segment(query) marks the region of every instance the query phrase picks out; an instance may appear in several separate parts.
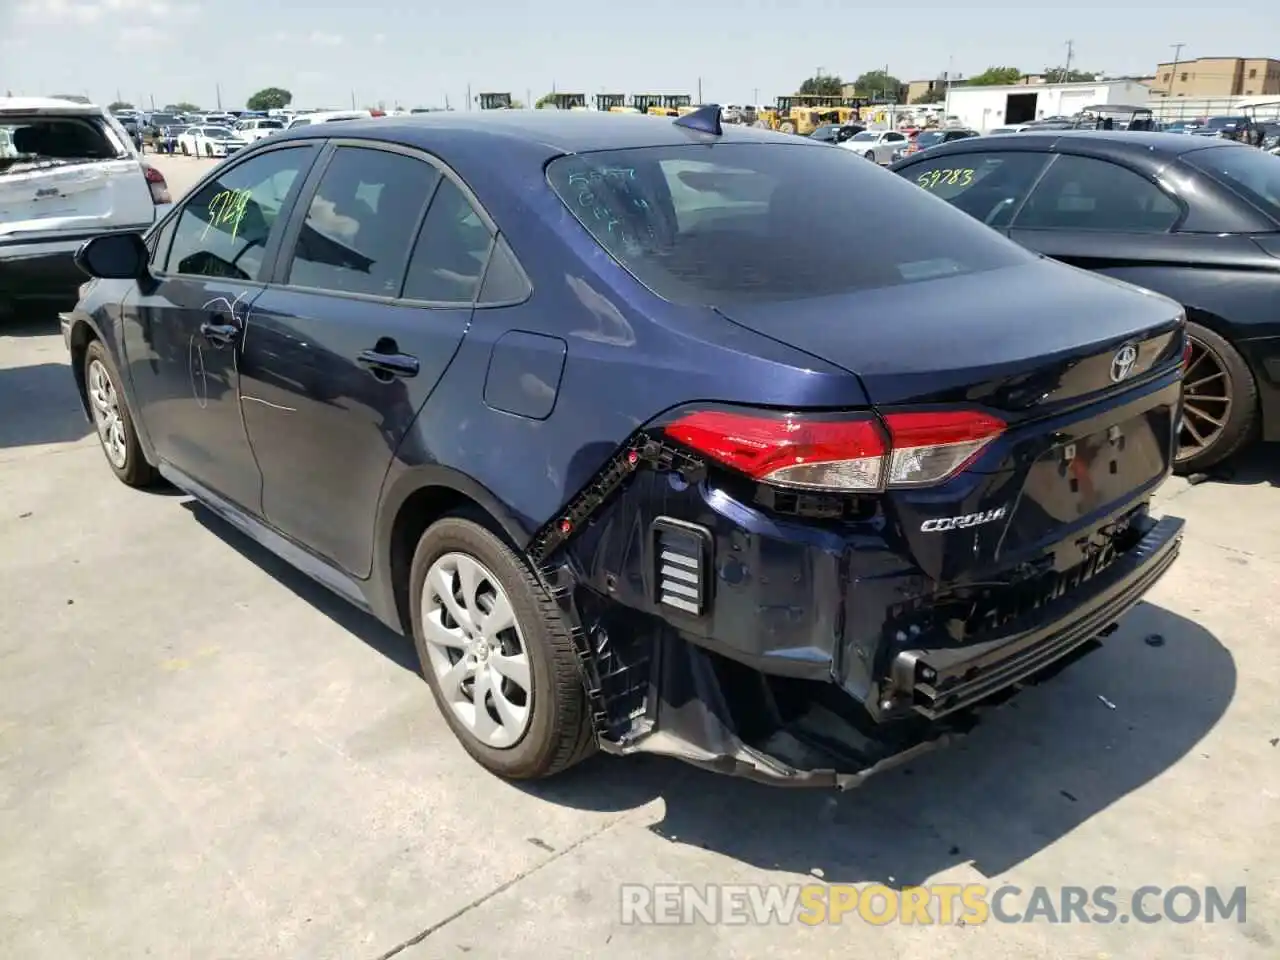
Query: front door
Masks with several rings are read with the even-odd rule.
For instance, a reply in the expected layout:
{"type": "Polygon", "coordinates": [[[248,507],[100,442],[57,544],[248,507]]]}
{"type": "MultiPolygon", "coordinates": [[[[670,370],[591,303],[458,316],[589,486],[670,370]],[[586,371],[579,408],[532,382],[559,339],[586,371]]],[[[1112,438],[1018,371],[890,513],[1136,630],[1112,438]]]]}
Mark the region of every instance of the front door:
{"type": "Polygon", "coordinates": [[[350,145],[335,150],[304,210],[286,236],[273,283],[254,305],[252,331],[245,346],[241,374],[245,421],[263,474],[263,513],[275,528],[359,578],[370,573],[374,522],[381,488],[394,453],[458,349],[467,328],[492,243],[492,234],[461,188],[424,159],[401,151],[350,145]]]}
{"type": "Polygon", "coordinates": [[[124,305],[124,348],[130,377],[145,426],[160,460],[249,512],[259,513],[261,479],[243,422],[239,400],[239,361],[254,304],[262,291],[262,276],[270,267],[278,232],[317,152],[312,146],[273,150],[233,166],[203,186],[182,205],[157,236],[151,276],[130,293],[124,305]]]}

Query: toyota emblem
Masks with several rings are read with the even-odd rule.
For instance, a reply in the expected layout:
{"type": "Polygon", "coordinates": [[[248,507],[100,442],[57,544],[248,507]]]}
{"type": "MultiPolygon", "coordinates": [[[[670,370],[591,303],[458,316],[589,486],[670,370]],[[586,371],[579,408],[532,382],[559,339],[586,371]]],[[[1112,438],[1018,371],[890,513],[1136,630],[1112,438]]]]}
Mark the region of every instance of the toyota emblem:
{"type": "Polygon", "coordinates": [[[1129,377],[1135,370],[1138,357],[1138,349],[1132,345],[1126,345],[1119,350],[1112,359],[1110,375],[1112,381],[1118,383],[1129,377]]]}

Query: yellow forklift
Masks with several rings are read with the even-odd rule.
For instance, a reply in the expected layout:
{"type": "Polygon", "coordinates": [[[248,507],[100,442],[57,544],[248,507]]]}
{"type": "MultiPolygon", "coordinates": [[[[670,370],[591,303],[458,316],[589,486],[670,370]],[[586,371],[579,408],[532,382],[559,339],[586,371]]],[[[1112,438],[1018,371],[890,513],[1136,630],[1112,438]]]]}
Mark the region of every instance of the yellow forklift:
{"type": "Polygon", "coordinates": [[[766,125],[779,132],[806,136],[821,125],[837,123],[842,124],[851,122],[858,114],[855,102],[841,97],[798,94],[778,98],[774,112],[766,111],[766,125]]]}
{"type": "Polygon", "coordinates": [[[476,97],[481,110],[504,109],[511,109],[513,100],[511,93],[481,93],[476,97]]]}
{"type": "Polygon", "coordinates": [[[626,96],[622,94],[599,94],[594,97],[597,111],[604,112],[635,113],[640,112],[634,107],[626,106],[626,96]]]}
{"type": "Polygon", "coordinates": [[[692,99],[690,95],[638,95],[633,98],[633,103],[640,109],[639,98],[644,97],[644,107],[640,111],[651,115],[673,117],[678,117],[693,112],[692,99]]]}

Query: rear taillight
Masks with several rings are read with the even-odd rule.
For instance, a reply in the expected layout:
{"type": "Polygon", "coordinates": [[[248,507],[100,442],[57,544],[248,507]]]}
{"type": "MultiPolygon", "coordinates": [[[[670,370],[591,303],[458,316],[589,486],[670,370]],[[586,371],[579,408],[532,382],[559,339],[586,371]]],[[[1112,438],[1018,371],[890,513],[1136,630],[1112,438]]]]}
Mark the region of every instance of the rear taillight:
{"type": "Polygon", "coordinates": [[[758,481],[784,487],[841,491],[875,491],[890,487],[919,486],[942,482],[960,472],[1005,429],[1004,421],[986,414],[970,411],[891,413],[882,420],[869,413],[837,415],[779,414],[763,411],[696,410],[680,416],[663,428],[672,439],[758,481]]]}
{"type": "Polygon", "coordinates": [[[172,202],[165,178],[157,168],[144,163],[142,167],[145,178],[150,190],[153,203],[157,205],[168,204],[172,202]]]}

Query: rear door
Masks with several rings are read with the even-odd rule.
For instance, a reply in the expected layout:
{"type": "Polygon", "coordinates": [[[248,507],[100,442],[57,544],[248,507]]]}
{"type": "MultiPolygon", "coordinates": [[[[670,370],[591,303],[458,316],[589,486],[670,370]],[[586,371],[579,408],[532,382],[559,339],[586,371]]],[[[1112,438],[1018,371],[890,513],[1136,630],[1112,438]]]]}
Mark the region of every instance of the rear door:
{"type": "Polygon", "coordinates": [[[463,340],[492,244],[493,230],[465,189],[433,160],[414,151],[357,141],[338,141],[312,179],[288,236],[272,286],[256,301],[240,370],[245,421],[263,473],[263,506],[266,519],[281,532],[359,578],[370,573],[376,504],[391,458],[463,340]]]}
{"type": "Polygon", "coordinates": [[[107,230],[149,227],[154,218],[154,205],[137,157],[119,129],[99,115],[52,111],[0,112],[0,216],[0,240],[89,235],[107,230]]]}

